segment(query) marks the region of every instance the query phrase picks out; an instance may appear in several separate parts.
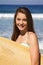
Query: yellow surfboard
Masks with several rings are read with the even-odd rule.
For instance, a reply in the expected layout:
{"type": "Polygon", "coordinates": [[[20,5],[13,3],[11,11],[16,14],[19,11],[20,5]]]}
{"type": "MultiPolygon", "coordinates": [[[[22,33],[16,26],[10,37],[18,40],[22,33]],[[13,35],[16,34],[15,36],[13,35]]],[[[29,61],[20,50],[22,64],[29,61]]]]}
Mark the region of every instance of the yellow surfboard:
{"type": "MultiPolygon", "coordinates": [[[[29,48],[21,45],[6,38],[4,38],[0,37],[0,65],[31,65],[31,60],[30,55],[29,48]]],[[[40,61],[40,65],[43,65],[43,55],[41,55],[40,61]]]]}

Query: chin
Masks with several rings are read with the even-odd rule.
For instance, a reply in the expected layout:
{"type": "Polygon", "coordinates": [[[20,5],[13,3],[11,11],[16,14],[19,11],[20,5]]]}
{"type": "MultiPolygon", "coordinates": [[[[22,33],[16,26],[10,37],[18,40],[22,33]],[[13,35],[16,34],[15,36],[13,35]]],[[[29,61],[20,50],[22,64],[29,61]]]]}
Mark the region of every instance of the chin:
{"type": "Polygon", "coordinates": [[[23,31],[25,29],[21,29],[19,28],[20,31],[23,31]]]}

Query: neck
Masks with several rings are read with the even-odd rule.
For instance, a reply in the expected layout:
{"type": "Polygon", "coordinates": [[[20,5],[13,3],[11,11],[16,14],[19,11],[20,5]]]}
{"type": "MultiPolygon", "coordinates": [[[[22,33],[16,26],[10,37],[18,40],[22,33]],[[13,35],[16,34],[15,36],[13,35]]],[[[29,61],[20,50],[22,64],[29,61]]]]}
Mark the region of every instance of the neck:
{"type": "Polygon", "coordinates": [[[22,31],[20,31],[20,33],[22,36],[26,34],[25,33],[28,31],[26,30],[22,31]]]}

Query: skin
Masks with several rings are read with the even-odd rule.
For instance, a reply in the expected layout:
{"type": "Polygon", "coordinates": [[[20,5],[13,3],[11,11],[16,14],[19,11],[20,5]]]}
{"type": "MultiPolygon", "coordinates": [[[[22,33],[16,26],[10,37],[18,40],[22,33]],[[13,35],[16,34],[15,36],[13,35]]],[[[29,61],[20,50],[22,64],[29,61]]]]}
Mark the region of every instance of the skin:
{"type": "Polygon", "coordinates": [[[17,39],[16,42],[20,43],[24,42],[29,44],[30,46],[30,52],[32,65],[39,65],[39,50],[38,41],[37,37],[35,33],[31,32],[28,31],[27,22],[25,14],[19,12],[17,15],[16,20],[16,24],[19,30],[20,30],[20,34],[17,39]]]}
{"type": "Polygon", "coordinates": [[[26,16],[24,14],[20,13],[18,13],[16,19],[16,24],[18,28],[19,29],[21,34],[24,34],[27,30],[27,23],[26,16]]]}

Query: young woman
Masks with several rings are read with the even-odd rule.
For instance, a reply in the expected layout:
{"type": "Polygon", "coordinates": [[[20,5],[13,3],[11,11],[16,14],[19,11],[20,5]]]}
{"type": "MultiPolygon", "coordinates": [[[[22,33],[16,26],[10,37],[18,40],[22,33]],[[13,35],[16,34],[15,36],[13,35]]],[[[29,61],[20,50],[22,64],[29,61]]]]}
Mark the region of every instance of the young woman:
{"type": "Polygon", "coordinates": [[[34,30],[33,21],[31,14],[28,8],[23,7],[19,7],[16,12],[14,18],[14,27],[12,36],[12,40],[17,42],[22,45],[26,45],[28,48],[28,45],[30,49],[31,59],[32,65],[39,65],[39,49],[37,36],[34,30]]]}

